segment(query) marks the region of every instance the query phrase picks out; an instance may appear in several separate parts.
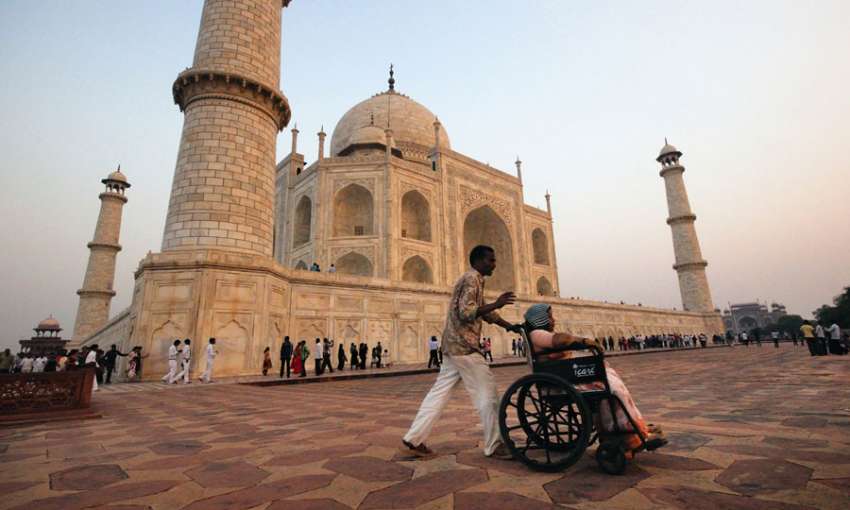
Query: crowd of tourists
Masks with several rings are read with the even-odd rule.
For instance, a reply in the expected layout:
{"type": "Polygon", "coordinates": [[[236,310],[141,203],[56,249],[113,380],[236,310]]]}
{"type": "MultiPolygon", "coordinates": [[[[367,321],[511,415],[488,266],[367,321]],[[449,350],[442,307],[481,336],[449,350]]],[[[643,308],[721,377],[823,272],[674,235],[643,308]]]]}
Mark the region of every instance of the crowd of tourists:
{"type": "MultiPolygon", "coordinates": [[[[705,334],[669,334],[622,336],[615,338],[611,336],[594,338],[596,342],[604,351],[625,351],[651,349],[675,349],[705,347],[709,344],[709,337],[705,334]]],[[[514,356],[526,357],[526,347],[520,338],[511,340],[511,349],[514,356]]],[[[712,335],[710,342],[715,345],[725,343],[724,337],[717,335],[712,335]]]]}
{"type": "Polygon", "coordinates": [[[843,333],[840,327],[834,322],[826,328],[822,324],[810,321],[804,321],[804,323],[800,328],[801,336],[801,345],[804,340],[811,356],[824,356],[829,354],[836,355],[847,355],[850,350],[850,335],[843,333]]]}
{"type": "MultiPolygon", "coordinates": [[[[333,339],[325,338],[316,338],[312,345],[304,339],[294,344],[287,335],[281,345],[279,359],[279,378],[289,378],[294,374],[299,377],[306,377],[311,365],[314,376],[320,376],[326,373],[334,373],[334,364],[337,371],[344,371],[347,365],[350,370],[364,370],[368,368],[385,368],[390,365],[389,361],[390,357],[389,350],[379,341],[371,347],[364,341],[357,343],[352,341],[346,349],[344,342],[336,343],[333,339]]],[[[263,354],[262,374],[266,377],[273,368],[271,349],[266,347],[263,354]]]]}
{"type": "Polygon", "coordinates": [[[12,354],[9,348],[0,353],[0,374],[35,373],[45,373],[70,371],[85,367],[94,367],[96,376],[93,390],[97,391],[99,385],[112,383],[112,377],[116,370],[118,357],[128,357],[126,375],[128,380],[140,380],[141,374],[142,360],[149,355],[142,355],[142,348],[137,346],[127,353],[120,352],[114,343],[105,351],[95,344],[80,349],[62,350],[57,352],[36,354],[28,353],[22,353],[12,354]]]}

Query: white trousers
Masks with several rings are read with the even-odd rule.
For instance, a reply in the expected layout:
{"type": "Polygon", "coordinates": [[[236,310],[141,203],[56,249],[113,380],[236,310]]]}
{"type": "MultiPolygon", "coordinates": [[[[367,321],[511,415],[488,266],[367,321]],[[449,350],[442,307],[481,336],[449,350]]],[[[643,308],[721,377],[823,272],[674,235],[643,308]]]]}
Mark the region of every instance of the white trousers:
{"type": "Polygon", "coordinates": [[[177,369],[177,360],[168,360],[169,372],[164,376],[163,376],[161,380],[170,384],[174,381],[177,369]]]}
{"type": "Polygon", "coordinates": [[[211,380],[214,364],[214,359],[210,358],[207,358],[206,366],[201,378],[204,382],[209,383],[211,380]]]}
{"type": "Polygon", "coordinates": [[[498,421],[498,397],[494,378],[486,360],[479,354],[461,356],[444,356],[444,361],[434,384],[422,402],[419,410],[404,440],[414,445],[418,445],[426,441],[450,398],[452,389],[461,379],[481,418],[484,436],[484,454],[490,456],[501,443],[498,421]]]}
{"type": "Polygon", "coordinates": [[[182,378],[184,383],[189,383],[190,379],[190,361],[182,361],[181,366],[182,370],[174,376],[174,380],[178,380],[178,381],[182,378]]]}

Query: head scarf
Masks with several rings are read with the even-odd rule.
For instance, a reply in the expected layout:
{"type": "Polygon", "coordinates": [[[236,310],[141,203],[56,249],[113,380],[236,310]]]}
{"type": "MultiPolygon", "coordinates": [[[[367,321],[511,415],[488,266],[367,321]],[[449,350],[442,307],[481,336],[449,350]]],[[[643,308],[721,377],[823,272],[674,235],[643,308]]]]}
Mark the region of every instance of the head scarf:
{"type": "Polygon", "coordinates": [[[539,303],[531,306],[525,313],[524,318],[529,327],[530,330],[545,329],[549,327],[550,323],[549,316],[549,312],[551,308],[551,305],[544,303],[539,303]]]}

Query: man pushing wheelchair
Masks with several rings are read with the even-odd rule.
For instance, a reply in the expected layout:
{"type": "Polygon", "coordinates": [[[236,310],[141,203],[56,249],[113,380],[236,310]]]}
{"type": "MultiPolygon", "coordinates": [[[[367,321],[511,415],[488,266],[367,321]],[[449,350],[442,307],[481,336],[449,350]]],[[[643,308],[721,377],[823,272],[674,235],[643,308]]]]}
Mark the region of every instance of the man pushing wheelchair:
{"type": "Polygon", "coordinates": [[[602,351],[594,341],[564,333],[554,333],[555,322],[550,305],[538,304],[528,309],[523,326],[510,324],[498,315],[497,310],[515,302],[513,292],[503,293],[494,303],[484,304],[484,276],[491,276],[496,266],[496,253],[491,247],[478,245],[469,254],[470,269],[455,284],[449,306],[441,349],[445,359],[436,381],[424,399],[410,428],[402,440],[404,453],[420,457],[430,457],[436,454],[424,444],[449,399],[452,388],[461,380],[469,393],[484,425],[484,455],[504,459],[515,458],[535,469],[550,471],[564,469],[578,460],[588,445],[600,439],[596,457],[604,471],[611,473],[622,473],[628,460],[640,449],[653,450],[667,443],[659,428],[645,423],[619,376],[602,361],[602,351]],[[482,320],[496,324],[507,330],[520,333],[527,344],[532,373],[513,383],[500,401],[492,373],[479,348],[482,320]],[[592,349],[595,355],[583,358],[573,357],[576,349],[592,349]],[[580,362],[589,358],[593,363],[580,362]]]}

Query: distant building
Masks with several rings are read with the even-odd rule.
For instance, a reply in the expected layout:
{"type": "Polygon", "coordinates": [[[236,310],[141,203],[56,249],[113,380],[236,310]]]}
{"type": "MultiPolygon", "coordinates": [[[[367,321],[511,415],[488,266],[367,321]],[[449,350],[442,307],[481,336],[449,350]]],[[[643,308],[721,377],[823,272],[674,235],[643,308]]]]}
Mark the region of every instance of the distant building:
{"type": "Polygon", "coordinates": [[[747,332],[757,327],[763,328],[777,323],[779,319],[787,314],[786,307],[782,304],[774,302],[769,307],[756,301],[736,304],[731,304],[729,308],[724,310],[722,316],[725,329],[734,333],[747,332]]]}
{"type": "Polygon", "coordinates": [[[21,353],[35,356],[48,355],[60,352],[70,340],[61,338],[60,333],[62,330],[57,320],[50,316],[38,324],[34,329],[36,335],[29,339],[23,339],[19,341],[21,348],[21,353]]]}

